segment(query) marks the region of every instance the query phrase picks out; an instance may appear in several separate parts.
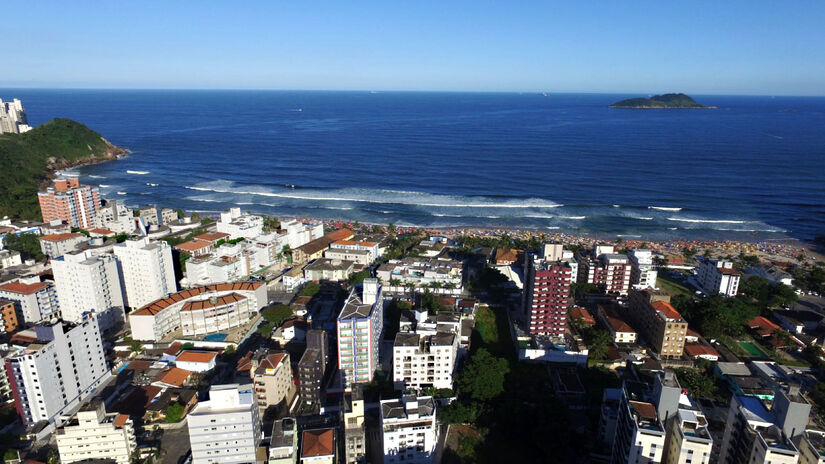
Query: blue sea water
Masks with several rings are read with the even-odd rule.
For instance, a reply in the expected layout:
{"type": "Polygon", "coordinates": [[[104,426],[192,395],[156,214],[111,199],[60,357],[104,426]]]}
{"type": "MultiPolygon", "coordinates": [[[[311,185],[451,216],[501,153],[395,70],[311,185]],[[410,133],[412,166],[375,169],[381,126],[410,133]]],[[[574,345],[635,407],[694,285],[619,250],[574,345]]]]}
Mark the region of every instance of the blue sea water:
{"type": "Polygon", "coordinates": [[[232,91],[0,90],[2,98],[22,98],[32,125],[57,117],[68,117],[82,122],[133,153],[123,160],[79,168],[85,182],[99,185],[105,197],[123,200],[129,205],[156,204],[213,213],[237,204],[247,210],[283,215],[431,226],[505,226],[606,236],[759,239],[790,237],[807,239],[825,232],[825,98],[694,96],[699,102],[720,107],[715,110],[611,110],[608,105],[628,95],[584,94],[526,94],[349,92],[232,91]]]}

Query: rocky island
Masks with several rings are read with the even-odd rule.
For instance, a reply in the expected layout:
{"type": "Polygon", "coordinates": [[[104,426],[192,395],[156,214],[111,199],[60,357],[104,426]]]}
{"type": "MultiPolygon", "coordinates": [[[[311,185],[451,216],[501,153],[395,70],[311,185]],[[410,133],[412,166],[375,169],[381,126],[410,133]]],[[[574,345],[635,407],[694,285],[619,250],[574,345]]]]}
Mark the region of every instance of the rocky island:
{"type": "Polygon", "coordinates": [[[21,134],[0,134],[0,166],[4,167],[0,173],[0,217],[5,216],[23,219],[37,219],[40,215],[37,197],[38,187],[50,181],[55,171],[83,165],[113,160],[129,152],[126,149],[113,145],[99,134],[80,123],[67,119],[57,118],[21,134]]]}
{"type": "Polygon", "coordinates": [[[682,93],[667,93],[669,94],[658,95],[648,98],[636,98],[626,99],[610,105],[610,108],[637,109],[662,109],[673,108],[712,109],[717,107],[707,106],[699,103],[689,96],[682,93]]]}

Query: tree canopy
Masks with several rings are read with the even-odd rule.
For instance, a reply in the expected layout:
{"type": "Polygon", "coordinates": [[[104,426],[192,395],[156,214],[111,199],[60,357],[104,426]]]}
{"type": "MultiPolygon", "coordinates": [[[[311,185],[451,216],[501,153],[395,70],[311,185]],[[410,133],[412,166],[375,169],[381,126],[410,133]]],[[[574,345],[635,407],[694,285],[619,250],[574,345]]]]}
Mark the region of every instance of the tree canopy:
{"type": "Polygon", "coordinates": [[[288,305],[282,304],[277,305],[266,308],[262,311],[262,315],[265,320],[274,324],[279,325],[284,321],[289,318],[293,316],[293,311],[288,305]]]}
{"type": "Polygon", "coordinates": [[[476,401],[488,401],[496,397],[504,391],[504,381],[509,369],[508,363],[505,359],[492,356],[486,349],[480,348],[475,354],[471,356],[467,364],[458,376],[457,381],[460,393],[476,401]]]}

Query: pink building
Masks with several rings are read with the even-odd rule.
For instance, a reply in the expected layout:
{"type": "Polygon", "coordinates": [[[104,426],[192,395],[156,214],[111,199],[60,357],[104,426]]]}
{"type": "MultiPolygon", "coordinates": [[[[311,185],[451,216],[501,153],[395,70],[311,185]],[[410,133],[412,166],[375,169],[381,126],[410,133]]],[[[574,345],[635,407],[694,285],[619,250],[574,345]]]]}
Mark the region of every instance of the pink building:
{"type": "Polygon", "coordinates": [[[101,206],[98,187],[80,185],[78,177],[68,177],[55,180],[54,184],[44,192],[38,192],[38,199],[42,214],[43,221],[47,223],[56,219],[66,222],[72,226],[88,229],[94,227],[94,219],[101,206]]]}

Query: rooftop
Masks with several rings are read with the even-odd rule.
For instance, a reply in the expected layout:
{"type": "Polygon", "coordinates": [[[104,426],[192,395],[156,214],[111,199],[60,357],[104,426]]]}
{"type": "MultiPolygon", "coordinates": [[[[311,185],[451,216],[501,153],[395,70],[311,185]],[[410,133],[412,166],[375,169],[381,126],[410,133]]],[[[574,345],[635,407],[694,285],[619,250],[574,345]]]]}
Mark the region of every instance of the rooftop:
{"type": "Polygon", "coordinates": [[[154,315],[174,304],[206,293],[215,292],[249,291],[253,291],[260,287],[264,283],[258,282],[241,282],[239,283],[223,283],[191,288],[172,294],[167,297],[151,303],[129,314],[131,315],[154,315]]]}
{"type": "Polygon", "coordinates": [[[656,301],[652,303],[652,307],[657,311],[664,315],[668,320],[681,320],[683,319],[680,313],[673,308],[672,304],[662,301],[656,301]]]}
{"type": "Polygon", "coordinates": [[[206,299],[186,302],[180,311],[185,311],[200,310],[225,306],[231,304],[240,302],[247,299],[247,298],[236,293],[232,293],[218,297],[213,297],[206,299]]]}
{"type": "Polygon", "coordinates": [[[332,455],[335,453],[334,444],[334,429],[329,428],[324,429],[306,430],[303,433],[303,438],[301,454],[302,458],[332,455]]]}
{"type": "Polygon", "coordinates": [[[84,238],[85,236],[80,233],[63,233],[57,234],[45,235],[39,238],[41,241],[45,241],[56,242],[69,240],[79,238],[84,238]]]}
{"type": "Polygon", "coordinates": [[[384,400],[380,402],[382,419],[403,419],[407,418],[409,413],[417,413],[419,417],[426,416],[432,416],[435,410],[433,397],[404,398],[395,400],[384,400]],[[412,399],[417,401],[417,408],[406,409],[406,403],[412,399]]]}
{"type": "Polygon", "coordinates": [[[44,282],[40,282],[29,284],[18,282],[13,282],[1,285],[0,286],[0,291],[4,291],[12,293],[23,294],[32,294],[37,292],[49,286],[51,283],[44,282]]]}
{"type": "Polygon", "coordinates": [[[197,351],[185,350],[180,353],[176,358],[176,362],[186,362],[205,363],[209,363],[213,361],[217,355],[217,352],[201,351],[197,351]]]}

